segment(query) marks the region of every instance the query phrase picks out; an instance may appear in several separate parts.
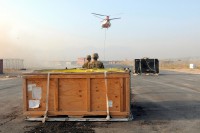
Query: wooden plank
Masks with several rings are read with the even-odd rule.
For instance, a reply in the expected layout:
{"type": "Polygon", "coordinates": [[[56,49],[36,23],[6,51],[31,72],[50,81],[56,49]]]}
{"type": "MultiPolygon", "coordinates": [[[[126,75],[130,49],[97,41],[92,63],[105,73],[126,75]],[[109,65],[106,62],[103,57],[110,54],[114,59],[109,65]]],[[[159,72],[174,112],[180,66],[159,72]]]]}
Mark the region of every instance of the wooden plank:
{"type": "Polygon", "coordinates": [[[22,113],[26,116],[43,116],[45,112],[46,111],[26,111],[22,113]]]}
{"type": "Polygon", "coordinates": [[[126,111],[129,112],[130,112],[130,78],[126,78],[126,111]]]}
{"type": "MultiPolygon", "coordinates": [[[[45,121],[108,121],[107,119],[103,118],[67,118],[63,117],[65,118],[49,118],[45,121]]],[[[109,121],[113,121],[117,122],[122,121],[130,121],[129,118],[111,118],[109,121]]],[[[26,118],[27,121],[42,121],[43,118],[26,118]]]]}
{"type": "Polygon", "coordinates": [[[126,96],[127,98],[126,89],[127,86],[126,83],[127,85],[126,78],[123,78],[123,93],[124,91],[123,96],[123,108],[125,112],[126,110],[126,100],[127,102],[126,96]]]}
{"type": "Polygon", "coordinates": [[[59,105],[58,101],[59,91],[58,92],[59,88],[59,79],[55,79],[56,84],[55,82],[56,86],[54,89],[54,111],[58,111],[58,103],[59,105]]]}
{"type": "MultiPolygon", "coordinates": [[[[100,75],[105,73],[103,72],[76,72],[78,73],[74,72],[75,73],[71,72],[65,72],[59,73],[53,72],[50,74],[55,75],[100,75]]],[[[37,73],[33,72],[35,73],[24,73],[23,76],[36,75],[47,75],[47,73],[37,73]]],[[[121,75],[119,74],[123,75],[125,74],[129,75],[129,72],[107,72],[107,74],[113,74],[111,75],[116,74],[121,75]]]]}
{"type": "Polygon", "coordinates": [[[90,112],[91,110],[91,86],[90,83],[91,85],[90,79],[89,77],[87,80],[87,111],[90,112]]]}
{"type": "Polygon", "coordinates": [[[59,110],[62,111],[86,111],[87,109],[87,80],[85,79],[59,79],[59,110]]]}
{"type": "Polygon", "coordinates": [[[103,79],[91,79],[91,110],[92,112],[97,111],[106,111],[106,95],[105,80],[103,79]]]}
{"type": "MultiPolygon", "coordinates": [[[[102,73],[103,74],[89,75],[83,75],[85,74],[79,75],[65,74],[56,75],[52,74],[51,78],[104,78],[104,74],[102,73]]],[[[108,73],[107,78],[117,78],[119,77],[123,78],[127,78],[130,76],[127,74],[109,74],[108,73]]],[[[45,75],[27,75],[23,77],[27,78],[47,78],[47,76],[45,75]]]]}
{"type": "MultiPolygon", "coordinates": [[[[48,114],[49,116],[62,115],[69,115],[73,116],[71,115],[77,116],[77,115],[81,116],[79,115],[88,116],[100,116],[108,114],[106,112],[106,111],[89,112],[85,111],[59,111],[57,112],[53,111],[49,111],[48,114]]],[[[25,114],[23,115],[30,116],[40,116],[44,115],[45,111],[27,111],[23,113],[25,114]]],[[[113,116],[129,116],[129,112],[112,112],[111,110],[110,115],[113,116]]]]}
{"type": "Polygon", "coordinates": [[[120,112],[123,112],[124,110],[124,104],[123,106],[124,98],[124,88],[125,90],[123,83],[124,85],[123,78],[120,78],[120,112]]]}
{"type": "MultiPolygon", "coordinates": [[[[106,111],[102,111],[92,112],[85,112],[79,111],[81,112],[75,111],[70,111],[72,112],[68,111],[60,111],[58,112],[49,112],[49,114],[60,115],[67,115],[65,114],[70,115],[80,115],[89,116],[89,115],[93,116],[106,115],[107,114],[106,111]]],[[[129,114],[129,112],[110,112],[110,115],[123,116],[121,115],[126,116],[124,115],[128,116],[129,114]]]]}
{"type": "Polygon", "coordinates": [[[23,104],[24,104],[23,108],[24,106],[23,110],[24,112],[28,110],[28,101],[27,88],[27,79],[23,79],[23,104]]]}
{"type": "Polygon", "coordinates": [[[112,78],[114,79],[109,79],[107,80],[108,86],[108,96],[110,103],[109,111],[120,111],[120,90],[121,92],[120,83],[120,78],[112,78]]]}

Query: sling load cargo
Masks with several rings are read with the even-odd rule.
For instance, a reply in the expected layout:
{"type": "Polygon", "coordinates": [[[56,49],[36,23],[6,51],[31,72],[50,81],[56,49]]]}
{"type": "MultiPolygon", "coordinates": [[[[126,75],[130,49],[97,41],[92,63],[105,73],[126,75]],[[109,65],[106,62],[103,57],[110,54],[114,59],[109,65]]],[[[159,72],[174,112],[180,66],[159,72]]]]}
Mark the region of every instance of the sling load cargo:
{"type": "Polygon", "coordinates": [[[105,15],[93,13],[91,14],[95,15],[95,17],[102,19],[102,26],[101,24],[102,28],[107,28],[108,29],[111,25],[110,21],[113,20],[118,19],[122,19],[120,18],[110,18],[110,16],[109,15],[105,15]],[[98,16],[104,16],[107,18],[102,18],[98,16]]]}
{"type": "Polygon", "coordinates": [[[92,14],[96,17],[101,19],[102,21],[101,20],[102,24],[101,23],[102,30],[104,28],[105,29],[105,33],[104,46],[104,60],[106,60],[105,56],[106,57],[105,53],[106,54],[105,50],[106,48],[105,44],[106,46],[106,37],[107,39],[106,35],[106,31],[111,25],[110,21],[113,20],[118,19],[122,19],[120,18],[110,18],[110,16],[109,15],[105,15],[94,13],[90,13],[92,14]],[[106,18],[101,18],[100,16],[104,16],[106,18]]]}

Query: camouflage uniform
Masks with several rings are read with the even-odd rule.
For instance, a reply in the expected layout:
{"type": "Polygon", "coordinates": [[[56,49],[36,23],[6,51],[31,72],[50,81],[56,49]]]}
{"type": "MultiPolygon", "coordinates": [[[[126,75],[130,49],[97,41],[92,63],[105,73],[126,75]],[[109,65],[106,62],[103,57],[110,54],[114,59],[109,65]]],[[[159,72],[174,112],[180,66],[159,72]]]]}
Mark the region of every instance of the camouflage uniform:
{"type": "Polygon", "coordinates": [[[91,60],[91,56],[89,55],[87,55],[86,60],[87,58],[87,62],[84,63],[82,67],[83,68],[89,69],[87,68],[89,68],[89,64],[91,60]]]}
{"type": "Polygon", "coordinates": [[[89,69],[98,68],[104,68],[104,66],[102,62],[98,61],[97,62],[98,57],[99,57],[97,53],[95,53],[92,55],[93,61],[89,63],[89,69]]]}
{"type": "Polygon", "coordinates": [[[82,67],[83,68],[84,68],[88,69],[89,67],[89,63],[91,62],[88,61],[84,63],[82,67]]]}
{"type": "Polygon", "coordinates": [[[104,68],[104,66],[102,62],[94,60],[95,61],[93,61],[89,63],[89,67],[90,69],[95,68],[104,68]]]}

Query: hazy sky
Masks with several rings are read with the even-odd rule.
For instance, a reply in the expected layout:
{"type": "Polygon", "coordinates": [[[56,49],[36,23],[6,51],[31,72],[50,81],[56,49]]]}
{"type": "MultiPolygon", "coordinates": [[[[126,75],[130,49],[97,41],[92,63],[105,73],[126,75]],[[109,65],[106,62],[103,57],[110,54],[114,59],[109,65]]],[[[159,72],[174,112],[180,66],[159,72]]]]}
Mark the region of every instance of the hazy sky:
{"type": "Polygon", "coordinates": [[[94,52],[98,52],[100,56],[100,59],[103,59],[104,39],[105,30],[101,28],[100,20],[92,15],[92,12],[111,15],[111,17],[120,17],[123,19],[111,21],[112,27],[107,31],[106,50],[106,59],[110,60],[123,59],[132,59],[144,57],[161,58],[172,58],[200,56],[200,0],[126,0],[121,1],[111,0],[70,0],[0,0],[0,58],[22,58],[26,60],[75,60],[79,57],[83,57],[94,52]]]}

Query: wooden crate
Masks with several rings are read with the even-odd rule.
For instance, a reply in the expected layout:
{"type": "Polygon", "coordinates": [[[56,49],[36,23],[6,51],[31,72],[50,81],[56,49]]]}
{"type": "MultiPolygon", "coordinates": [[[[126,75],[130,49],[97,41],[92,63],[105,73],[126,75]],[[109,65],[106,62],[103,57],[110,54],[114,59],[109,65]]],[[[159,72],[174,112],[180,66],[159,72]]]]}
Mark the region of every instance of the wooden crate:
{"type": "Polygon", "coordinates": [[[109,113],[111,117],[115,118],[128,118],[130,114],[130,76],[128,72],[107,72],[105,79],[105,73],[92,73],[51,73],[49,77],[49,85],[48,82],[48,74],[37,73],[27,74],[23,76],[23,97],[24,115],[30,117],[40,116],[44,116],[46,110],[48,116],[62,116],[75,117],[100,116],[107,115],[107,106],[106,93],[108,98],[109,113]],[[33,91],[30,86],[39,87],[41,90],[41,95],[39,108],[29,108],[29,100],[36,100],[33,96],[33,91]],[[106,81],[107,83],[107,88],[106,85],[106,81]],[[49,92],[49,94],[46,93],[49,92]]]}

